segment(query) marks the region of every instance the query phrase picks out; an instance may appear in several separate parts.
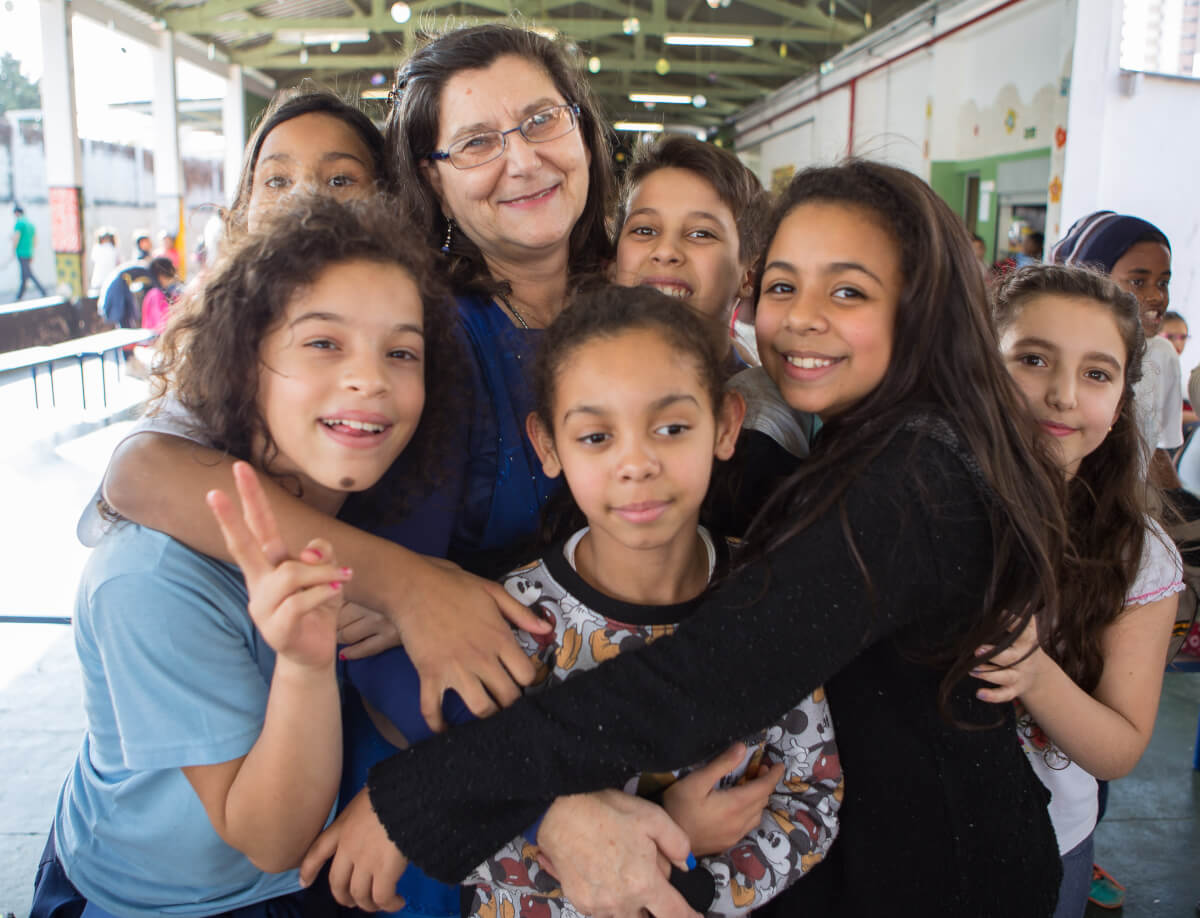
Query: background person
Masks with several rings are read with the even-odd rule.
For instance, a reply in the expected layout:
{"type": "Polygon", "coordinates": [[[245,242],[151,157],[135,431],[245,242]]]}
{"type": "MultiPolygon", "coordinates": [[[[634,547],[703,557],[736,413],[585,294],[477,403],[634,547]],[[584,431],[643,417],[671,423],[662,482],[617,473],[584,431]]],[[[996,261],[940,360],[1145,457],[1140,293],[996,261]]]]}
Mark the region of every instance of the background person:
{"type": "Polygon", "coordinates": [[[33,273],[32,260],[34,256],[36,237],[36,228],[25,216],[25,210],[19,205],[15,205],[13,211],[15,219],[12,240],[12,247],[20,268],[20,281],[15,299],[19,301],[24,295],[27,281],[32,281],[43,298],[47,295],[45,289],[33,273]]]}

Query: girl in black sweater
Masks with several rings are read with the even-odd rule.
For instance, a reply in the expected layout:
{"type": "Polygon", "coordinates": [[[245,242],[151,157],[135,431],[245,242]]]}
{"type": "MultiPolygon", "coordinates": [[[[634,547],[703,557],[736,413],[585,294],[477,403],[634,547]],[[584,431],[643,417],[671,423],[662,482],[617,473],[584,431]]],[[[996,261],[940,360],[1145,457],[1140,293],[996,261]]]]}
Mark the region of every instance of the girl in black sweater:
{"type": "Polygon", "coordinates": [[[689,912],[659,877],[651,840],[675,863],[684,859],[688,843],[630,800],[585,793],[618,785],[632,772],[665,770],[716,754],[735,738],[772,721],[820,683],[826,683],[847,781],[841,835],[826,861],[772,905],[777,914],[875,915],[898,903],[934,916],[1050,915],[1061,874],[1044,791],[1018,748],[1012,712],[978,701],[971,669],[1010,646],[1035,610],[1055,615],[1055,571],[1062,548],[1061,483],[1000,360],[982,282],[961,223],[922,180],[899,169],[858,161],[797,175],[777,206],[759,275],[756,325],[763,363],[792,408],[818,414],[825,423],[812,454],[758,514],[742,567],[673,635],[481,721],[401,753],[372,771],[369,803],[351,807],[315,846],[304,873],[334,850],[334,889],[366,906],[389,879],[371,875],[382,848],[396,867],[395,848],[379,843],[384,826],[394,845],[439,879],[457,880],[505,841],[546,814],[537,837],[569,896],[585,911],[624,916],[644,905],[660,918],[689,912]]]}

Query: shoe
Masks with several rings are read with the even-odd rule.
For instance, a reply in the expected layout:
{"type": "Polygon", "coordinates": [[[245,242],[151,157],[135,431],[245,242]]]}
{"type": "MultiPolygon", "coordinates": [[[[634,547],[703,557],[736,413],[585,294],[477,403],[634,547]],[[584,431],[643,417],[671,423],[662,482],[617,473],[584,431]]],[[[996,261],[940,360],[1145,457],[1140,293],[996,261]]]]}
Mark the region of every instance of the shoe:
{"type": "Polygon", "coordinates": [[[1093,864],[1093,871],[1089,894],[1089,901],[1099,907],[1105,909],[1114,910],[1122,907],[1125,899],[1125,887],[1117,881],[1097,864],[1093,864]]]}

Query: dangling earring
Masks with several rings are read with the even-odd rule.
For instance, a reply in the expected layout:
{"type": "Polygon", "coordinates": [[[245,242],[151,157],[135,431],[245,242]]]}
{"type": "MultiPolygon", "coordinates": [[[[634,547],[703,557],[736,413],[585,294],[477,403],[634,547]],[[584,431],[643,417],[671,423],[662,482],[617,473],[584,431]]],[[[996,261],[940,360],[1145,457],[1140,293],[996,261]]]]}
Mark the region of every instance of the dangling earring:
{"type": "Polygon", "coordinates": [[[445,236],[440,250],[443,255],[448,255],[450,251],[454,222],[452,218],[448,218],[447,221],[445,236]]]}

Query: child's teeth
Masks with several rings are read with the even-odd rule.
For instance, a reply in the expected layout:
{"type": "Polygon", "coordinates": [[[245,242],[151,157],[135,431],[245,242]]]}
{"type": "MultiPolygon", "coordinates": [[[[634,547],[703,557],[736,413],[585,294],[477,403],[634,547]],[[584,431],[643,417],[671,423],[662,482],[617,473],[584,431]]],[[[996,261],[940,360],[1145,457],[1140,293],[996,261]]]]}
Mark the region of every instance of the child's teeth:
{"type": "Polygon", "coordinates": [[[341,426],[373,433],[381,433],[385,429],[383,425],[353,420],[341,419],[327,419],[323,422],[328,426],[341,426]]]}
{"type": "Polygon", "coordinates": [[[786,358],[789,363],[794,366],[805,369],[812,369],[828,367],[836,363],[833,359],[809,357],[792,357],[790,356],[786,358]]]}
{"type": "Polygon", "coordinates": [[[651,285],[658,291],[670,296],[677,298],[685,298],[689,296],[690,292],[687,288],[676,285],[651,285]]]}

